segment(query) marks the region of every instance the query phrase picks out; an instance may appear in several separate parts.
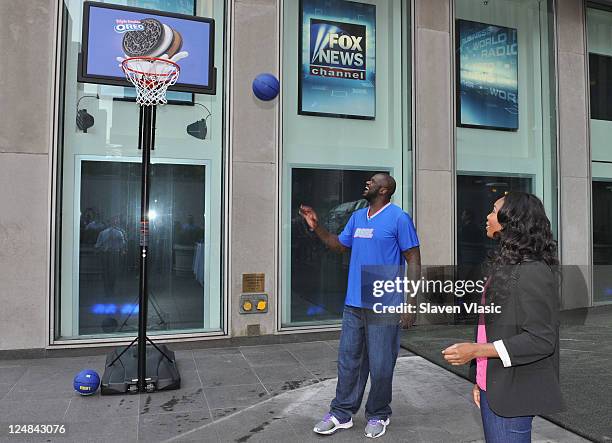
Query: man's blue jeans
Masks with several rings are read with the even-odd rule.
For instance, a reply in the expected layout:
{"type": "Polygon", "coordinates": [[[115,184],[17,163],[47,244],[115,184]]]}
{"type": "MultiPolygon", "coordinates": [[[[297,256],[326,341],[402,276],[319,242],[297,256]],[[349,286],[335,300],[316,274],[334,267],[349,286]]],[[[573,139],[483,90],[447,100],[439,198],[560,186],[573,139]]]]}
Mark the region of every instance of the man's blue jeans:
{"type": "Polygon", "coordinates": [[[531,439],[532,423],[534,416],[506,417],[499,416],[490,408],[485,391],[480,390],[480,407],[486,443],[530,443],[531,439]]]}
{"type": "Polygon", "coordinates": [[[335,398],[331,403],[330,411],[339,421],[344,422],[359,410],[368,378],[370,376],[371,386],[365,410],[366,419],[387,419],[391,414],[392,383],[393,373],[399,349],[399,314],[376,314],[370,309],[345,306],[344,309],[338,359],[338,379],[335,398]]]}

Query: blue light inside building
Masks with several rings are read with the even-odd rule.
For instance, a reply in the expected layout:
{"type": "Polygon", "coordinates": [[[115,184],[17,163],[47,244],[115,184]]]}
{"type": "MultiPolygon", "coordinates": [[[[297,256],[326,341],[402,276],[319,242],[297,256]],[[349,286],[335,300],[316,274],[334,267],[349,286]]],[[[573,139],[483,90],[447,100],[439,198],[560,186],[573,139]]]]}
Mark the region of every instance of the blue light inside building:
{"type": "Polygon", "coordinates": [[[307,315],[310,316],[311,316],[323,313],[324,312],[324,308],[318,305],[312,305],[314,306],[310,306],[307,310],[307,315]]]}
{"type": "Polygon", "coordinates": [[[138,304],[132,304],[128,303],[120,306],[113,304],[97,304],[93,305],[91,309],[91,313],[95,315],[106,315],[119,313],[124,314],[134,314],[139,312],[138,304]]]}
{"type": "Polygon", "coordinates": [[[129,314],[133,313],[135,314],[139,312],[139,308],[138,304],[124,304],[121,308],[121,314],[129,314]]]}

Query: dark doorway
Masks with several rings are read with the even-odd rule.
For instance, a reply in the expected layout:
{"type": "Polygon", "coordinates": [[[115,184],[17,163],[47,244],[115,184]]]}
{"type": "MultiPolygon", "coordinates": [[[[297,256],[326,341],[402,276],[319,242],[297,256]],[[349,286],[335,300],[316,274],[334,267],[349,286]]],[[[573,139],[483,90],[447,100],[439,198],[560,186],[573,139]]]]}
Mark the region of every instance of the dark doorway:
{"type": "MultiPolygon", "coordinates": [[[[140,183],[141,167],[139,163],[103,161],[82,161],[81,166],[79,256],[79,334],[125,333],[137,331],[138,310],[140,183]]],[[[202,328],[204,320],[203,242],[205,226],[205,165],[153,164],[151,172],[151,182],[149,302],[150,330],[181,330],[202,328]]]]}
{"type": "Polygon", "coordinates": [[[292,200],[291,205],[291,323],[341,319],[345,299],[348,275],[349,254],[338,254],[329,251],[314,233],[310,232],[298,211],[300,204],[311,206],[317,212],[320,223],[333,234],[340,234],[354,211],[368,206],[367,201],[362,196],[366,181],[378,172],[389,172],[387,171],[347,170],[294,168],[291,177],[292,200]]]}
{"type": "Polygon", "coordinates": [[[593,211],[593,258],[594,270],[593,274],[594,282],[594,302],[612,302],[612,181],[593,181],[592,187],[593,211]]]}
{"type": "MultiPolygon", "coordinates": [[[[477,280],[484,277],[482,266],[491,250],[496,247],[495,241],[490,239],[486,236],[486,217],[492,210],[495,201],[511,191],[532,192],[532,179],[528,177],[506,176],[495,176],[457,175],[457,278],[464,280],[477,280]]],[[[462,301],[466,303],[481,301],[467,296],[462,301]]],[[[479,297],[481,294],[475,294],[471,297],[479,297]]],[[[469,320],[468,318],[458,320],[469,320]]]]}

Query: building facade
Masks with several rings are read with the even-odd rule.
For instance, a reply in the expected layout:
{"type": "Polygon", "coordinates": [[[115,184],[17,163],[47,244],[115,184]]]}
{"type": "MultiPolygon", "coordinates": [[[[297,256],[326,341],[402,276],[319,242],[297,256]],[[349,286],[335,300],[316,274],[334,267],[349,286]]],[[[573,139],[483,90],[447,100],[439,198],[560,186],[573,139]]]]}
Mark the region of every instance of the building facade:
{"type": "MultiPolygon", "coordinates": [[[[230,337],[338,330],[346,285],[348,257],[330,254],[306,228],[298,213],[299,204],[313,205],[328,230],[339,233],[353,211],[366,204],[360,197],[365,182],[374,172],[389,171],[399,183],[393,200],[413,216],[420,238],[424,265],[466,265],[481,262],[491,244],[483,236],[484,219],[496,197],[511,189],[532,192],[542,198],[558,241],[562,264],[569,267],[564,283],[563,309],[595,306],[612,302],[612,3],[577,0],[431,0],[105,0],[109,3],[214,18],[215,26],[216,95],[172,92],[171,103],[159,109],[151,183],[150,334],[167,341],[209,340],[230,337]],[[346,53],[361,54],[366,63],[356,86],[329,88],[322,73],[312,77],[313,50],[303,43],[313,34],[313,20],[337,25],[362,19],[367,33],[355,38],[346,53]],[[267,71],[280,78],[281,92],[273,101],[263,102],[252,93],[252,79],[267,71]],[[187,127],[202,120],[207,124],[205,137],[188,134],[187,127]],[[493,78],[498,62],[506,74],[493,78]]],[[[32,0],[0,3],[1,30],[0,53],[6,61],[1,69],[0,172],[2,211],[0,215],[0,350],[33,350],[106,345],[127,341],[136,332],[138,284],[138,220],[140,200],[140,153],[138,147],[138,111],[131,88],[78,82],[77,75],[82,42],[83,0],[32,0]]],[[[329,75],[329,59],[322,59],[329,75]]]]}

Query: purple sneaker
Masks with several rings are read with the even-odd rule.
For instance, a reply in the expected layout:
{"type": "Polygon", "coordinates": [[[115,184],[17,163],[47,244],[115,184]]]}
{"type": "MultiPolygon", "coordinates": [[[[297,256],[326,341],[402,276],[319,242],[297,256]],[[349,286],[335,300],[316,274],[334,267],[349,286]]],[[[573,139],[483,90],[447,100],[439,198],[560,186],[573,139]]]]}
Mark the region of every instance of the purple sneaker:
{"type": "Polygon", "coordinates": [[[366,437],[371,438],[377,438],[385,434],[386,428],[390,422],[389,417],[385,420],[379,419],[369,419],[364,432],[366,437]]]}
{"type": "Polygon", "coordinates": [[[352,418],[349,418],[346,422],[341,422],[334,416],[328,412],[320,422],[316,424],[313,430],[315,433],[323,435],[329,435],[334,433],[340,429],[350,429],[353,425],[352,418]]]}

